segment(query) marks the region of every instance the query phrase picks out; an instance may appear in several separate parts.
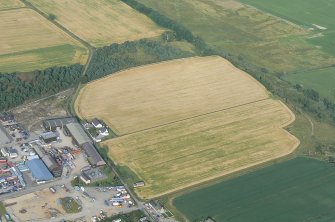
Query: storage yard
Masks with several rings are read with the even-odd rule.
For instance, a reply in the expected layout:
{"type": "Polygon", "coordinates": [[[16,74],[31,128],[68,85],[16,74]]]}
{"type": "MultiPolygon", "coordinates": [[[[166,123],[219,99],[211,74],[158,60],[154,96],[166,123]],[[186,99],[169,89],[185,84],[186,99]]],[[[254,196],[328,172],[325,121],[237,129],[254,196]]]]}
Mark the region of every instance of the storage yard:
{"type": "Polygon", "coordinates": [[[298,146],[299,141],[282,128],[294,121],[294,115],[284,104],[269,97],[269,93],[258,82],[223,59],[218,57],[207,57],[177,60],[133,69],[119,73],[91,83],[83,88],[76,102],[78,112],[83,118],[91,119],[91,113],[111,124],[111,128],[126,135],[102,142],[102,146],[108,147],[111,159],[120,166],[128,166],[139,178],[145,182],[145,186],[134,189],[139,196],[146,199],[156,197],[213,179],[280,157],[290,154],[298,146]],[[103,98],[114,98],[107,101],[103,98]]]}
{"type": "Polygon", "coordinates": [[[46,119],[39,124],[44,127],[44,133],[32,132],[32,136],[16,119],[14,114],[1,112],[0,117],[1,135],[6,135],[6,140],[1,140],[0,149],[0,199],[4,201],[7,212],[6,217],[10,216],[16,221],[40,221],[52,219],[57,222],[62,218],[76,219],[80,218],[88,220],[92,217],[101,218],[124,211],[126,212],[134,210],[134,202],[122,184],[115,187],[86,188],[75,186],[71,186],[73,178],[79,178],[86,185],[108,179],[104,172],[105,162],[97,151],[92,139],[88,135],[83,126],[73,117],[61,117],[46,119]],[[69,200],[61,205],[62,200],[69,200]],[[83,213],[80,208],[86,209],[83,213]],[[79,208],[75,210],[72,206],[79,208]]]}
{"type": "Polygon", "coordinates": [[[150,38],[159,36],[164,30],[156,25],[148,18],[122,2],[117,0],[101,0],[96,2],[92,2],[87,0],[82,1],[78,0],[51,0],[47,1],[43,0],[29,0],[32,4],[47,14],[53,14],[56,16],[56,20],[66,28],[94,46],[99,47],[112,44],[113,43],[122,43],[126,41],[131,41],[143,38],[150,38]]]}
{"type": "Polygon", "coordinates": [[[51,23],[49,22],[34,11],[26,8],[19,9],[0,11],[0,30],[7,30],[0,33],[0,69],[2,73],[6,72],[25,71],[32,71],[38,69],[43,69],[52,66],[70,65],[76,63],[85,63],[87,59],[87,51],[81,44],[70,37],[51,23]],[[25,36],[21,34],[25,32],[25,36]]]}

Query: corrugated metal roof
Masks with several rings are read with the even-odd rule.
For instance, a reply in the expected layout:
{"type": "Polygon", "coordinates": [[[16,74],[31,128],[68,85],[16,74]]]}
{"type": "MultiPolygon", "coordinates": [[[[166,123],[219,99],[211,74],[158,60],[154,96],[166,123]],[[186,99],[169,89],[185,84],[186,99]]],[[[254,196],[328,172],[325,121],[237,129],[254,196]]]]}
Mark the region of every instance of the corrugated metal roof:
{"type": "Polygon", "coordinates": [[[32,173],[33,177],[37,180],[44,180],[46,181],[54,179],[52,175],[46,166],[43,162],[42,160],[38,159],[29,160],[27,164],[32,173]]]}
{"type": "Polygon", "coordinates": [[[79,145],[81,145],[88,142],[91,142],[91,140],[85,132],[79,123],[69,123],[71,124],[67,124],[66,127],[67,128],[69,132],[79,145]]]}
{"type": "Polygon", "coordinates": [[[71,117],[63,117],[59,118],[47,119],[43,121],[43,124],[45,128],[50,129],[58,127],[62,127],[67,124],[77,122],[77,120],[75,118],[71,117]]]}

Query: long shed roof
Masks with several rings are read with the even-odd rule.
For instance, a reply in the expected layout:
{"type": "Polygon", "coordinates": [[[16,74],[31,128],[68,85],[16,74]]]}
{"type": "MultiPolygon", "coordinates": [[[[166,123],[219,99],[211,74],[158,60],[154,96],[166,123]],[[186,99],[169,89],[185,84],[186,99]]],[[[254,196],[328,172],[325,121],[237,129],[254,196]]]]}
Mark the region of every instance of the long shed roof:
{"type": "Polygon", "coordinates": [[[91,140],[85,132],[82,127],[79,123],[69,123],[71,124],[67,124],[66,127],[73,138],[80,146],[84,144],[84,143],[91,142],[91,140]]]}
{"type": "Polygon", "coordinates": [[[88,161],[89,161],[91,165],[101,166],[106,164],[105,162],[97,151],[93,144],[91,143],[86,143],[81,147],[83,148],[85,152],[88,157],[88,161]]]}

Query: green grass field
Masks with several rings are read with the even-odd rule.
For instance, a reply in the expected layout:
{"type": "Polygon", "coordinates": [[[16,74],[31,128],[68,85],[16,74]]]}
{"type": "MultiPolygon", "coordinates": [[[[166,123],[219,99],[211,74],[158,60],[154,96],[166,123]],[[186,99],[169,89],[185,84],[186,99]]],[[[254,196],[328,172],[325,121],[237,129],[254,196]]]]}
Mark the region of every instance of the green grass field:
{"type": "Polygon", "coordinates": [[[335,101],[335,67],[331,67],[329,68],[309,71],[307,72],[303,72],[291,75],[288,76],[288,80],[294,83],[298,83],[303,85],[305,89],[306,88],[311,88],[319,92],[320,95],[332,101],[335,101]]]}
{"type": "Polygon", "coordinates": [[[198,221],[197,219],[209,216],[221,222],[243,222],[247,221],[252,222],[281,222],[285,221],[289,222],[293,221],[316,222],[335,221],[335,215],[334,207],[335,199],[335,167],[327,163],[312,159],[300,157],[295,159],[273,165],[239,177],[232,179],[189,193],[185,194],[174,199],[173,204],[191,221],[198,221]]]}
{"type": "MultiPolygon", "coordinates": [[[[272,0],[239,0],[242,2],[255,7],[261,10],[272,14],[292,22],[307,29],[313,28],[312,34],[306,41],[314,45],[330,55],[335,56],[335,0],[321,0],[317,1],[313,0],[284,0],[278,1],[272,0]],[[326,30],[320,30],[313,25],[318,25],[326,28],[326,30]]],[[[335,68],[331,68],[325,69],[298,73],[300,74],[289,75],[287,79],[295,83],[303,84],[307,88],[311,88],[319,92],[321,96],[329,99],[335,102],[335,89],[334,85],[335,77],[335,68]]]]}
{"type": "Polygon", "coordinates": [[[259,67],[264,67],[273,72],[287,72],[318,67],[322,67],[331,64],[335,61],[332,57],[309,42],[308,37],[314,35],[314,32],[301,28],[270,15],[259,11],[253,8],[245,6],[237,1],[219,0],[174,0],[176,1],[164,0],[159,1],[153,0],[138,0],[142,3],[179,22],[184,25],[196,35],[204,39],[209,45],[218,50],[230,53],[241,58],[241,62],[257,65],[259,67]]]}
{"type": "Polygon", "coordinates": [[[7,73],[18,71],[26,72],[39,69],[44,69],[52,66],[59,65],[69,65],[73,64],[73,59],[76,55],[78,53],[85,55],[87,53],[86,49],[77,47],[73,45],[67,44],[62,45],[54,46],[29,50],[0,55],[0,72],[7,73]]]}
{"type": "Polygon", "coordinates": [[[321,37],[312,39],[311,40],[314,44],[322,46],[324,50],[335,55],[335,25],[334,21],[335,17],[335,0],[317,0],[319,1],[311,0],[283,0],[279,1],[273,0],[239,0],[242,2],[253,6],[257,8],[270,13],[288,20],[308,28],[314,28],[316,32],[321,32],[325,36],[321,37]],[[328,29],[324,31],[318,30],[312,25],[315,24],[326,28],[328,29]]]}

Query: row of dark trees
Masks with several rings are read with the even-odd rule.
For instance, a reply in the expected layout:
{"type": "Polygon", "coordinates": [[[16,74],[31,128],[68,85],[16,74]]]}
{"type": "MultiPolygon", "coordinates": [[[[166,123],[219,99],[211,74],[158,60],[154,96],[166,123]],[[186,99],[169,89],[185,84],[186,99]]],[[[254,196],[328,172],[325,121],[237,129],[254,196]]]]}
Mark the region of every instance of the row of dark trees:
{"type": "Polygon", "coordinates": [[[26,80],[16,73],[0,73],[0,110],[6,110],[13,107],[17,106],[31,99],[36,98],[47,95],[51,95],[74,86],[79,82],[81,75],[83,67],[82,65],[77,64],[66,67],[54,67],[46,69],[42,71],[36,71],[29,74],[29,75],[33,76],[31,80],[26,80]]]}
{"type": "Polygon", "coordinates": [[[78,64],[65,67],[53,67],[40,71],[36,71],[28,74],[14,73],[0,73],[0,110],[7,110],[11,108],[22,104],[30,100],[54,94],[61,91],[75,86],[81,83],[86,83],[90,81],[118,71],[127,68],[150,63],[166,60],[190,56],[191,54],[185,52],[161,41],[147,40],[140,40],[133,42],[126,42],[122,44],[113,44],[109,46],[97,49],[94,53],[90,64],[85,76],[82,76],[83,66],[78,64]],[[25,75],[33,76],[30,79],[20,77],[25,75]]]}
{"type": "Polygon", "coordinates": [[[141,13],[145,14],[147,16],[152,19],[155,23],[162,27],[172,30],[175,32],[175,36],[177,40],[185,40],[190,43],[192,44],[199,50],[200,54],[205,55],[210,55],[215,54],[215,51],[210,48],[205,42],[204,40],[199,37],[194,35],[191,31],[181,24],[158,12],[153,9],[148,7],[141,3],[135,0],[122,0],[122,1],[141,13]]]}
{"type": "Polygon", "coordinates": [[[94,56],[92,58],[91,63],[83,79],[83,82],[87,82],[121,70],[128,68],[151,63],[185,57],[191,56],[192,54],[183,51],[161,41],[156,41],[152,40],[142,39],[142,40],[131,42],[126,42],[122,44],[114,44],[99,49],[94,52],[94,56]]]}

